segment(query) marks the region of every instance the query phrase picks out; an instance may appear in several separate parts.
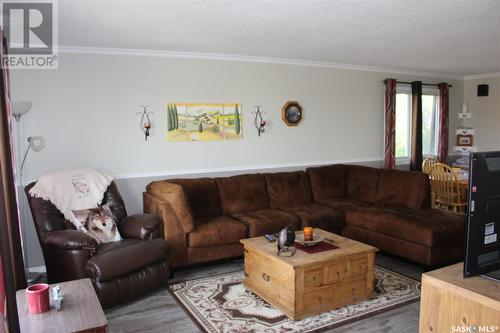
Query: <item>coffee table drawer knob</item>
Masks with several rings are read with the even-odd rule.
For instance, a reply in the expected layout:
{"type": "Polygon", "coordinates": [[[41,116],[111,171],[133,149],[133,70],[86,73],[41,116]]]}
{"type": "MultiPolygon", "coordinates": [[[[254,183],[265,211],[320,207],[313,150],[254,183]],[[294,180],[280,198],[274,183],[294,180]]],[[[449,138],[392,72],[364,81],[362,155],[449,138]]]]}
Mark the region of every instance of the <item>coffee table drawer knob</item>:
{"type": "Polygon", "coordinates": [[[262,279],[266,281],[269,281],[270,280],[270,276],[268,274],[264,273],[262,273],[262,279]]]}

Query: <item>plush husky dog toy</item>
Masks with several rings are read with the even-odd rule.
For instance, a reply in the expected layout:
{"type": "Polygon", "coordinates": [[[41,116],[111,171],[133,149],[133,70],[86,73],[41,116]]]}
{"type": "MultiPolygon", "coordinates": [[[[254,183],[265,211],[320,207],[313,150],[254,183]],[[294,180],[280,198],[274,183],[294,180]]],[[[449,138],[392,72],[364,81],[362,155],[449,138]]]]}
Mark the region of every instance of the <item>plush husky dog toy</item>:
{"type": "Polygon", "coordinates": [[[85,219],[82,223],[87,232],[88,235],[96,239],[100,243],[105,243],[107,242],[121,240],[121,237],[118,231],[117,227],[115,223],[110,209],[108,205],[103,205],[103,206],[87,210],[88,214],[85,219]]]}

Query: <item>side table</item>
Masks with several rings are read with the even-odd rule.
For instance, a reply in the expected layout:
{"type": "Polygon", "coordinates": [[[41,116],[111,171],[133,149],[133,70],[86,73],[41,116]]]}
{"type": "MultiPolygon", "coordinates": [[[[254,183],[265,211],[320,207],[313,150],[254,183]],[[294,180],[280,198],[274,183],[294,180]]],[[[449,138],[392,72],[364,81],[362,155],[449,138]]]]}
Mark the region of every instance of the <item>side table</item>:
{"type": "Polygon", "coordinates": [[[91,282],[89,278],[53,284],[51,286],[59,285],[64,298],[62,310],[58,312],[54,307],[51,290],[49,294],[51,307],[49,311],[39,314],[31,314],[29,313],[25,289],[17,291],[16,296],[19,318],[21,332],[39,333],[46,332],[56,333],[69,332],[102,333],[106,332],[107,321],[91,282]]]}

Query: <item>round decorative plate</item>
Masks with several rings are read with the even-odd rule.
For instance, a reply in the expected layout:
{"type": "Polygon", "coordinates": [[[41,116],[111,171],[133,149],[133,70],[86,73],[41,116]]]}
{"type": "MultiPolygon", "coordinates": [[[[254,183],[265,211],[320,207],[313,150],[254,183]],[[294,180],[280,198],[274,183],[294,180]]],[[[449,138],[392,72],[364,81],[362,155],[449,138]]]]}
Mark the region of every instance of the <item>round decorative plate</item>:
{"type": "Polygon", "coordinates": [[[313,240],[309,241],[305,241],[304,239],[304,235],[303,234],[299,234],[298,236],[297,234],[295,241],[298,243],[307,247],[313,246],[319,243],[324,240],[324,237],[320,235],[313,235],[313,240]]]}

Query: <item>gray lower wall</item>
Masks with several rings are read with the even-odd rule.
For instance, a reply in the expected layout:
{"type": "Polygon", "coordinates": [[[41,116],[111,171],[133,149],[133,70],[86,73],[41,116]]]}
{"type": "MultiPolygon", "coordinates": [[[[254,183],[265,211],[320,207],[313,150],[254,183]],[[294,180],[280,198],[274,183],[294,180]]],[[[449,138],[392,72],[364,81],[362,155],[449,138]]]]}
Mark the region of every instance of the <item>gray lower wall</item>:
{"type": "MultiPolygon", "coordinates": [[[[142,177],[125,177],[117,178],[116,182],[120,192],[125,202],[128,214],[140,213],[143,211],[142,194],[144,192],[146,185],[153,181],[157,180],[177,178],[221,177],[249,173],[274,172],[304,170],[310,165],[302,165],[298,166],[276,166],[265,168],[231,171],[220,171],[197,173],[169,175],[162,175],[142,177]]],[[[27,249],[28,261],[29,268],[41,270],[44,265],[43,256],[26,198],[23,191],[21,198],[24,200],[21,204],[23,229],[25,228],[27,241],[25,245],[27,249]]],[[[366,165],[379,168],[383,166],[383,161],[378,161],[353,162],[345,161],[341,163],[366,165]]]]}

